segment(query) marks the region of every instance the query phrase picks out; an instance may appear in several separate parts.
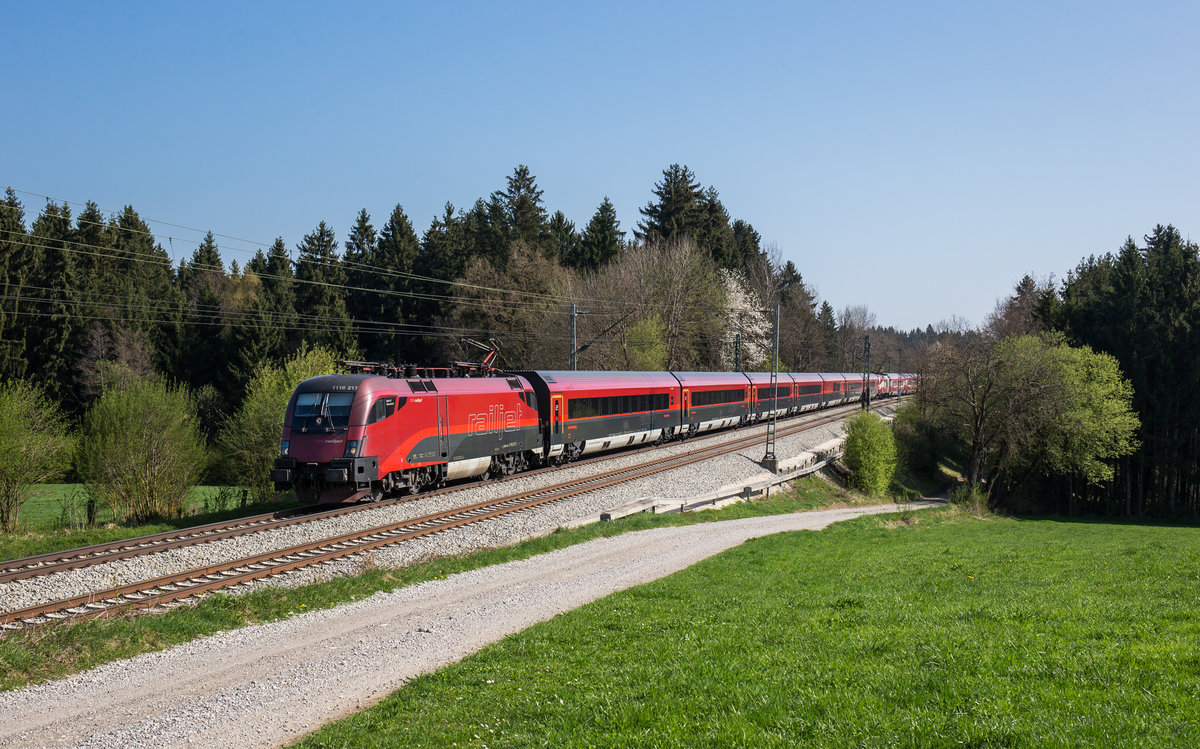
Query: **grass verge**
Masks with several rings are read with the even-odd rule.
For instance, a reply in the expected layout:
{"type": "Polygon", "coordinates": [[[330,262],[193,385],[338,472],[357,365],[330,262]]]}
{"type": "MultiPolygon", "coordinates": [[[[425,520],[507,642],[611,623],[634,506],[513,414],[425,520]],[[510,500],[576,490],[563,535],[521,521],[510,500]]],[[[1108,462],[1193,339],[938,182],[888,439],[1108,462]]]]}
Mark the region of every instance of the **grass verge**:
{"type": "Polygon", "coordinates": [[[11,689],[86,669],[106,662],[168,647],[206,635],[252,623],[282,619],[299,611],[329,607],[365,596],[449,574],[531,556],[595,538],[648,528],[801,511],[833,506],[867,502],[813,477],[797,483],[791,492],[773,495],[769,501],[738,504],[715,510],[679,515],[635,515],[615,521],[555,533],[510,546],[445,558],[397,570],[371,570],[361,575],[290,589],[266,589],[239,596],[216,594],[194,606],[182,607],[157,616],[128,616],[53,626],[26,633],[10,633],[0,640],[0,689],[11,689]]]}
{"type": "Polygon", "coordinates": [[[0,560],[6,560],[150,534],[232,518],[287,509],[298,506],[294,498],[237,507],[238,492],[227,487],[205,486],[193,488],[188,499],[189,514],[181,518],[161,520],[134,525],[124,525],[113,522],[111,510],[101,507],[97,513],[97,525],[92,528],[82,527],[86,511],[82,484],[47,484],[35,487],[33,496],[22,506],[19,516],[19,529],[16,533],[0,535],[0,560]]]}
{"type": "Polygon", "coordinates": [[[417,679],[373,708],[327,727],[299,744],[303,747],[470,746],[1194,746],[1200,744],[1200,620],[1194,611],[1200,588],[1200,539],[1193,528],[990,518],[982,521],[950,507],[918,514],[916,522],[901,525],[886,517],[861,518],[817,533],[781,534],[758,539],[662,580],[618,593],[512,636],[457,664],[417,679]]]}

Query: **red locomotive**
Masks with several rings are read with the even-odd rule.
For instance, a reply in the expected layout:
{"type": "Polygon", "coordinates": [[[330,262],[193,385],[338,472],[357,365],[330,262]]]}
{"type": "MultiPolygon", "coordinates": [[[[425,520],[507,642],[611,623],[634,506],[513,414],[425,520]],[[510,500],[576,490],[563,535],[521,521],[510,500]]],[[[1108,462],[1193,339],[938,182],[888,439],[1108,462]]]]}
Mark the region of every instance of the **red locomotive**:
{"type": "MultiPolygon", "coordinates": [[[[766,419],[854,401],[863,395],[864,375],[848,373],[779,373],[774,391],[768,373],[525,371],[473,377],[404,376],[388,367],[377,366],[359,374],[320,376],[300,383],[287,406],[281,448],[271,477],[279,490],[294,489],[302,502],[350,502],[402,492],[413,493],[454,480],[509,475],[535,465],[569,461],[586,454],[680,438],[766,419]]],[[[915,380],[910,374],[870,375],[865,384],[872,395],[910,393],[915,380]]]]}

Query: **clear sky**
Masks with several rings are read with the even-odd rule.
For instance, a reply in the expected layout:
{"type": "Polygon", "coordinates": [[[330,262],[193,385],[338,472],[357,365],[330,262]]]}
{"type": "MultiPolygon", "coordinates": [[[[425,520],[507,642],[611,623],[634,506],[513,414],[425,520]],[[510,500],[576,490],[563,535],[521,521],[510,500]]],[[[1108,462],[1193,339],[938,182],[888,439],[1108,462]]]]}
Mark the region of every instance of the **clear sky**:
{"type": "MultiPolygon", "coordinates": [[[[5,2],[0,27],[0,59],[7,74],[0,110],[0,185],[112,209],[131,204],[145,217],[268,243],[281,235],[291,248],[323,219],[343,238],[360,207],[379,223],[401,202],[421,234],[446,201],[463,208],[499,188],[518,163],[531,167],[550,210],[562,209],[581,228],[607,194],[624,229],[631,229],[669,163],[687,164],[705,186],[715,186],[733,217],[748,220],[835,308],[866,303],[884,324],[909,329],[958,315],[977,325],[1023,274],[1062,276],[1084,256],[1116,249],[1128,234],[1139,240],[1158,223],[1174,223],[1185,235],[1200,236],[1200,56],[1196,50],[1200,5],[1193,2],[958,2],[619,3],[157,3],[5,2]]],[[[196,234],[152,223],[175,256],[190,255],[196,234]]],[[[223,257],[244,263],[254,246],[222,241],[223,257]]],[[[45,201],[22,194],[31,220],[45,201]]]]}

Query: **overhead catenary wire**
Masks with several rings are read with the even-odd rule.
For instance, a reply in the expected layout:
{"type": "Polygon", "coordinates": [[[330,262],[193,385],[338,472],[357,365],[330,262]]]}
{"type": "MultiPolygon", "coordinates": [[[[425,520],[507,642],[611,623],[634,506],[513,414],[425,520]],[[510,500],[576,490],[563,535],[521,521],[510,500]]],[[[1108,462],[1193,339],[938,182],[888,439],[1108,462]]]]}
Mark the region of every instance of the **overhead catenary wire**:
{"type": "MultiPolygon", "coordinates": [[[[444,301],[452,303],[491,308],[499,306],[516,310],[543,309],[536,301],[493,299],[483,299],[475,297],[434,294],[422,292],[376,289],[302,278],[296,275],[286,276],[250,271],[258,278],[284,281],[300,284],[314,285],[344,291],[354,291],[431,301],[444,301]]],[[[146,263],[173,269],[173,264],[154,254],[134,252],[124,249],[87,244],[60,238],[44,238],[33,235],[23,235],[27,243],[40,249],[57,250],[98,257],[146,263]]],[[[569,304],[569,298],[554,297],[546,300],[556,304],[569,304]]],[[[17,231],[0,229],[0,234],[22,235],[17,231]]],[[[224,273],[224,269],[201,269],[201,272],[224,273]]],[[[598,313],[611,316],[619,313],[598,313]]]]}
{"type": "MultiPolygon", "coordinates": [[[[103,311],[114,310],[111,314],[74,314],[75,320],[123,322],[135,325],[152,324],[221,327],[248,329],[261,328],[265,321],[277,329],[307,332],[332,332],[344,325],[354,332],[410,336],[460,337],[467,334],[479,337],[498,336],[508,339],[562,343],[569,341],[569,335],[549,334],[541,331],[431,325],[411,323],[383,323],[361,320],[331,320],[314,315],[289,316],[277,313],[260,316],[261,310],[220,310],[221,315],[196,316],[185,302],[159,304],[115,294],[100,295],[105,298],[118,300],[113,304],[91,300],[75,300],[58,297],[36,297],[0,293],[0,301],[11,301],[42,305],[59,305],[103,311]],[[128,313],[142,313],[150,317],[131,319],[128,313]]],[[[61,313],[26,309],[13,309],[8,312],[19,317],[62,317],[61,313]]],[[[688,331],[686,338],[718,344],[722,336],[718,333],[688,331]]],[[[626,336],[621,340],[628,345],[653,345],[660,340],[626,336]]],[[[46,287],[35,287],[39,290],[60,291],[46,287]]]]}
{"type": "MultiPolygon", "coordinates": [[[[506,296],[513,295],[529,299],[481,299],[473,296],[428,293],[363,287],[286,275],[254,273],[258,278],[321,286],[341,290],[489,308],[501,307],[520,312],[535,308],[545,315],[544,302],[566,305],[573,301],[589,301],[588,297],[554,295],[499,288],[429,277],[400,271],[384,270],[365,264],[342,260],[324,261],[308,258],[293,262],[289,254],[286,261],[299,267],[303,263],[445,285],[506,296]]],[[[567,336],[525,331],[377,322],[372,320],[334,320],[324,324],[316,316],[296,314],[295,319],[311,318],[311,325],[288,324],[294,329],[331,330],[349,323],[354,331],[404,335],[497,335],[532,338],[553,342],[567,340],[567,336]]],[[[10,235],[41,249],[70,252],[97,257],[154,264],[174,269],[174,263],[161,248],[161,244],[146,252],[135,252],[127,248],[87,244],[60,236],[39,235],[33,232],[9,231],[10,235]]],[[[174,308],[187,315],[186,324],[231,325],[238,314],[256,316],[256,321],[239,325],[251,327],[267,322],[284,322],[291,313],[182,302],[174,308]],[[188,303],[196,313],[209,312],[220,317],[214,321],[204,320],[182,308],[188,303]]],[[[620,317],[619,323],[637,309],[637,303],[620,300],[591,299],[592,303],[618,308],[613,312],[593,312],[593,316],[620,317]]],[[[673,340],[682,337],[700,341],[721,342],[721,334],[676,331],[669,337],[673,340]]],[[[181,260],[181,265],[196,271],[226,274],[225,265],[191,264],[181,260]]],[[[157,241],[162,235],[135,227],[120,227],[125,234],[145,236],[157,241]]],[[[273,245],[215,232],[205,233],[265,248],[273,245]]],[[[163,224],[199,233],[200,229],[140,216],[141,221],[163,224]]],[[[22,299],[26,303],[62,303],[61,298],[22,299]]],[[[76,222],[107,229],[111,224],[76,218],[76,222]]],[[[658,342],[637,340],[627,336],[623,340],[631,346],[658,342]]],[[[203,241],[165,235],[167,239],[198,244],[203,241]]],[[[122,301],[127,309],[146,312],[146,308],[129,307],[130,297],[122,301]]],[[[55,200],[52,196],[18,190],[22,193],[55,200]]],[[[89,205],[63,200],[64,204],[89,205]]],[[[161,320],[168,324],[180,320],[161,320]]],[[[155,307],[148,311],[158,312],[161,308],[155,307]]],[[[70,218],[62,217],[70,225],[70,218]]]]}
{"type": "MultiPolygon", "coordinates": [[[[384,269],[343,259],[335,262],[328,262],[309,259],[305,261],[331,268],[339,264],[344,268],[352,267],[385,276],[470,289],[537,298],[545,298],[566,303],[573,301],[624,307],[631,303],[621,301],[580,297],[573,300],[558,296],[511,289],[502,289],[469,283],[459,280],[450,280],[390,269],[384,269]]],[[[161,243],[160,237],[199,245],[204,239],[196,240],[121,226],[122,231],[150,237],[161,243]]],[[[257,248],[271,248],[275,244],[260,242],[209,231],[205,233],[247,243],[257,248]]],[[[139,214],[138,218],[144,222],[156,223],[197,232],[203,230],[145,217],[139,214]]],[[[33,192],[12,188],[15,192],[41,197],[69,205],[88,205],[72,201],[62,200],[33,192]]],[[[107,228],[110,224],[83,220],[86,224],[107,228]]],[[[96,208],[115,217],[119,212],[96,208]]],[[[224,268],[209,268],[204,270],[220,270],[224,272],[224,268]]],[[[242,252],[251,252],[240,248],[230,248],[242,252]]],[[[76,217],[75,221],[79,223],[80,219],[76,217]]]]}

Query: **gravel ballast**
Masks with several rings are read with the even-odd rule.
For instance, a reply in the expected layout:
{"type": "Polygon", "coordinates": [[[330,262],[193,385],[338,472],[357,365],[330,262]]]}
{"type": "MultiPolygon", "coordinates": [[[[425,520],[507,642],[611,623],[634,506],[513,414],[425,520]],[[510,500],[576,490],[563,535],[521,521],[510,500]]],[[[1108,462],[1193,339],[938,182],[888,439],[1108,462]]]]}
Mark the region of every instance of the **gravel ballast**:
{"type": "Polygon", "coordinates": [[[58,681],[0,694],[0,746],[155,747],[201,745],[207,747],[269,747],[289,742],[329,721],[367,707],[415,676],[463,658],[487,644],[610,593],[666,576],[754,537],[790,530],[817,530],[838,521],[868,514],[899,511],[895,504],[743,519],[642,531],[600,539],[530,558],[464,573],[277,622],[222,633],[168,650],[113,663],[58,681]]]}
{"type": "MultiPolygon", "coordinates": [[[[463,491],[253,534],[0,585],[0,611],[12,611],[50,601],[78,596],[213,564],[238,559],[514,493],[527,491],[605,470],[643,463],[651,459],[646,453],[630,454],[597,464],[565,467],[559,470],[466,487],[463,491]]],[[[760,461],[764,446],[760,443],[732,454],[541,507],[293,573],[239,588],[238,593],[265,585],[298,585],[360,571],[367,560],[380,567],[402,566],[427,558],[511,543],[595,516],[610,508],[643,497],[684,498],[702,494],[719,486],[764,476],[760,461]]],[[[784,460],[844,433],[841,421],[779,438],[776,453],[784,460]]],[[[763,433],[763,427],[752,427],[670,445],[657,454],[667,457],[701,446],[763,433]]]]}

